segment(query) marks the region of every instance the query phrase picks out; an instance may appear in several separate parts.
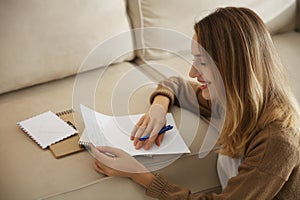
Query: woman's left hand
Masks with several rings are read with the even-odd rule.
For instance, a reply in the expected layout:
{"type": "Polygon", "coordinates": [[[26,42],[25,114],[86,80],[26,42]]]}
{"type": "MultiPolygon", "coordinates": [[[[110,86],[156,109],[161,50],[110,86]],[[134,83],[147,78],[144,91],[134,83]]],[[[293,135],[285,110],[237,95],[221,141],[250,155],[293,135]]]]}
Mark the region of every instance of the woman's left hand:
{"type": "Polygon", "coordinates": [[[96,147],[91,144],[90,147],[91,147],[91,151],[95,159],[94,164],[96,171],[109,176],[128,177],[132,179],[137,173],[149,173],[149,172],[146,167],[145,167],[134,158],[124,151],[123,150],[107,146],[100,146],[96,147]]]}
{"type": "Polygon", "coordinates": [[[94,164],[96,171],[109,176],[126,177],[130,178],[135,182],[147,188],[155,177],[148,169],[127,153],[120,149],[115,148],[106,146],[95,147],[90,143],[91,151],[95,159],[94,164]]]}

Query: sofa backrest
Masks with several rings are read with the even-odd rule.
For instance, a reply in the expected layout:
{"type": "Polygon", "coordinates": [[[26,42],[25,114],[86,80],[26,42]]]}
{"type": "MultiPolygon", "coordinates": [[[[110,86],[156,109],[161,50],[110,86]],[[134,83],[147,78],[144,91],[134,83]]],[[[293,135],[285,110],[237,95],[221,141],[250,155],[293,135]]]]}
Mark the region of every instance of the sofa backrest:
{"type": "Polygon", "coordinates": [[[297,0],[297,10],[296,25],[296,30],[300,32],[300,0],[297,0]]]}
{"type": "MultiPolygon", "coordinates": [[[[0,93],[2,93],[68,76],[77,73],[81,64],[90,51],[97,45],[116,35],[131,30],[126,12],[126,2],[123,0],[92,0],[84,1],[38,0],[0,0],[0,41],[1,45],[0,52],[0,93]]],[[[108,64],[112,61],[110,57],[111,52],[107,50],[98,55],[102,65],[108,64]]],[[[118,62],[126,60],[132,60],[134,56],[133,51],[114,62],[118,62]]],[[[129,37],[124,40],[129,47],[133,50],[133,41],[131,35],[127,34],[129,37]]]]}
{"type": "Polygon", "coordinates": [[[273,34],[281,32],[289,31],[295,28],[296,0],[233,0],[190,0],[186,1],[178,0],[129,0],[128,3],[129,16],[131,17],[133,28],[137,28],[146,29],[146,31],[139,31],[135,38],[136,40],[136,44],[140,45],[141,50],[137,51],[137,55],[141,58],[148,60],[159,59],[169,56],[172,54],[167,51],[155,49],[152,47],[160,46],[159,43],[169,43],[164,46],[177,44],[177,51],[182,52],[190,51],[190,44],[185,42],[185,41],[181,43],[176,40],[176,35],[174,41],[170,40],[165,34],[161,34],[158,30],[157,35],[151,31],[147,31],[147,28],[151,27],[172,30],[191,38],[193,34],[193,26],[195,22],[199,20],[204,16],[213,11],[218,7],[231,6],[241,6],[251,8],[259,14],[267,25],[269,31],[273,34]]]}
{"type": "Polygon", "coordinates": [[[102,45],[106,48],[99,48],[90,55],[87,70],[104,66],[111,63],[133,60],[135,56],[148,60],[165,58],[173,54],[164,50],[152,49],[165,42],[164,46],[169,45],[173,51],[186,53],[190,51],[190,43],[177,38],[168,38],[168,30],[189,39],[193,36],[193,24],[204,16],[221,6],[245,6],[253,9],[263,18],[272,34],[291,30],[295,27],[296,5],[296,0],[205,0],[109,0],[70,1],[50,0],[1,0],[0,5],[0,40],[1,44],[0,53],[0,94],[6,92],[76,74],[80,69],[81,64],[93,49],[102,45]],[[114,61],[113,52],[123,47],[130,51],[114,61]],[[120,45],[111,45],[105,41],[122,34],[120,45]],[[167,32],[157,32],[156,29],[163,29],[167,32]],[[131,34],[129,30],[138,30],[131,34]]]}

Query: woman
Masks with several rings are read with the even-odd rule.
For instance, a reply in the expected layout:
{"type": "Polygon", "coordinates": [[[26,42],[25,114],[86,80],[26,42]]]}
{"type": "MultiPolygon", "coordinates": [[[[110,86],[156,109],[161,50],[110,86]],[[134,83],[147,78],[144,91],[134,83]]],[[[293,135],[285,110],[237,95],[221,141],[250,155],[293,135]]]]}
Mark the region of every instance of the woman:
{"type": "Polygon", "coordinates": [[[252,11],[246,8],[227,7],[219,9],[195,24],[195,34],[193,39],[199,43],[211,57],[205,55],[204,51],[196,45],[192,45],[192,53],[195,59],[188,76],[197,79],[197,84],[174,77],[161,82],[151,97],[152,103],[148,112],[142,117],[133,131],[131,137],[137,149],[142,148],[149,149],[155,143],[159,146],[163,139],[163,134],[157,135],[158,130],[165,124],[165,114],[170,106],[179,101],[187,105],[195,106],[200,109],[200,113],[207,117],[222,118],[221,112],[225,116],[218,140],[220,146],[218,164],[218,172],[223,191],[219,194],[191,194],[189,190],[170,183],[160,174],[153,174],[137,161],[121,150],[109,147],[92,147],[92,151],[96,158],[94,166],[97,171],[106,175],[128,177],[145,187],[147,195],[161,199],[297,199],[300,195],[300,185],[299,116],[298,108],[283,73],[283,68],[276,53],[270,36],[262,20],[252,11]],[[212,60],[216,65],[223,82],[226,104],[222,103],[218,90],[214,90],[212,86],[220,86],[212,72],[212,60]],[[218,102],[220,112],[215,113],[215,117],[211,111],[212,102],[218,102]],[[151,138],[145,142],[137,139],[150,132],[151,138]],[[191,100],[191,96],[197,96],[197,105],[191,100]],[[114,156],[107,156],[101,152],[113,154],[114,156]],[[138,170],[136,174],[131,170],[138,170]]]}

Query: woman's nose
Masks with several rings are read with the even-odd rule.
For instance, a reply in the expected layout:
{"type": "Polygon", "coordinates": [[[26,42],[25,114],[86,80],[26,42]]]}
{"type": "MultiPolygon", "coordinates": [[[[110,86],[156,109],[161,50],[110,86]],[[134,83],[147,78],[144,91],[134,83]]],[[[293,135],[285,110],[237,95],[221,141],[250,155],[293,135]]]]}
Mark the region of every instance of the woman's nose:
{"type": "Polygon", "coordinates": [[[200,72],[193,66],[195,65],[192,65],[190,71],[189,70],[189,75],[192,79],[193,78],[201,76],[200,72]]]}

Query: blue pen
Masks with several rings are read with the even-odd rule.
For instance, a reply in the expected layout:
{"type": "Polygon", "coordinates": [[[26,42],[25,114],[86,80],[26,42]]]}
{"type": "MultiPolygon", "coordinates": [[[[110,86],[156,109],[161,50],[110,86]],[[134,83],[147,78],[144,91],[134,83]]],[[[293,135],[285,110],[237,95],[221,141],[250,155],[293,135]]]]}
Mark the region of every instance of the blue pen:
{"type": "MultiPolygon", "coordinates": [[[[164,127],[159,131],[158,135],[163,133],[167,131],[172,129],[174,127],[170,125],[168,125],[164,127]]],[[[151,134],[148,134],[143,137],[139,138],[140,141],[143,141],[149,139],[150,135],[151,134]]]]}

